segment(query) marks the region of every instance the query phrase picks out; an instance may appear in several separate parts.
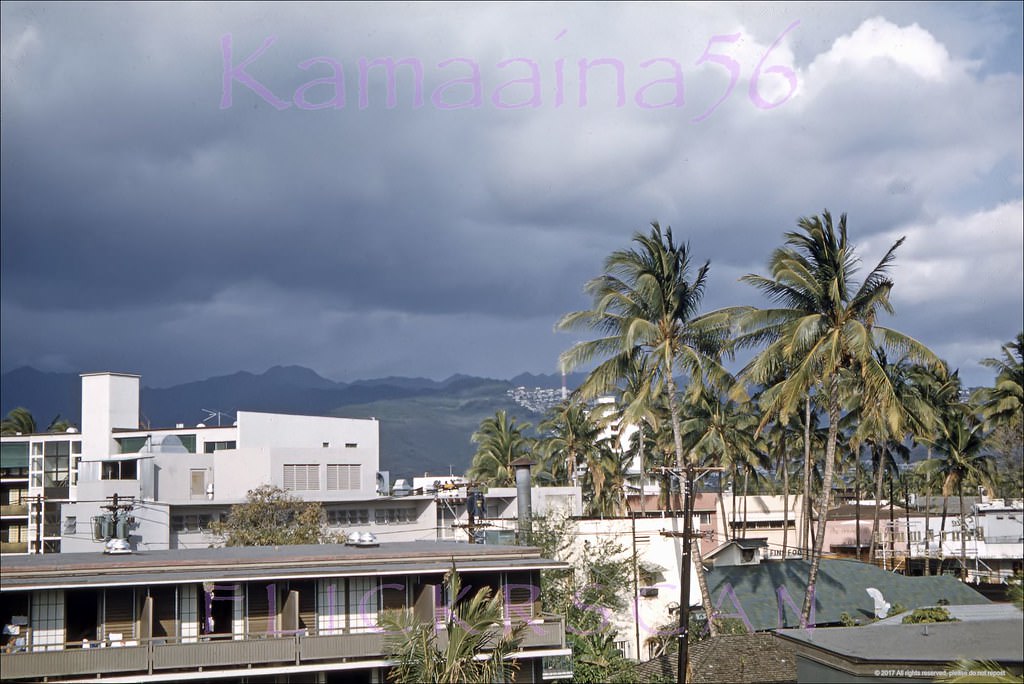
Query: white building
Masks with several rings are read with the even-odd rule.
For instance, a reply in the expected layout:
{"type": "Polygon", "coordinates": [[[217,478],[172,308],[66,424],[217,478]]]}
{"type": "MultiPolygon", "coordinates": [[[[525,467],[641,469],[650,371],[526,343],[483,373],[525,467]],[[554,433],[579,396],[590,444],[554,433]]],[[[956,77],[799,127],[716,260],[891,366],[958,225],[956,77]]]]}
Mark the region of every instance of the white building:
{"type": "Polygon", "coordinates": [[[206,547],[218,541],[206,531],[209,524],[227,513],[231,505],[244,502],[248,491],[265,484],[276,485],[303,499],[322,502],[329,525],[339,531],[353,529],[377,533],[389,541],[436,539],[436,517],[433,497],[390,497],[379,485],[379,424],[374,420],[261,413],[240,411],[232,426],[179,425],[168,429],[143,428],[140,424],[140,376],[116,373],[82,374],[82,431],[57,434],[16,435],[2,438],[2,537],[4,553],[83,551],[99,549],[110,535],[126,537],[133,549],[206,547]],[[120,527],[106,519],[119,504],[120,527]]]}

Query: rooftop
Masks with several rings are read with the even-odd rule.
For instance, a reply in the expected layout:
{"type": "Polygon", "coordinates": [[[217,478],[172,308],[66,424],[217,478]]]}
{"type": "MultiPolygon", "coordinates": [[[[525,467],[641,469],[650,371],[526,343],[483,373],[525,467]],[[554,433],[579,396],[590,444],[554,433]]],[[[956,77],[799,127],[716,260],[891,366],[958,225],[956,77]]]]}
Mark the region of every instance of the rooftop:
{"type": "Polygon", "coordinates": [[[905,625],[901,624],[873,625],[869,627],[844,627],[820,629],[789,629],[776,632],[780,637],[805,646],[838,654],[849,660],[861,662],[900,662],[947,663],[958,660],[991,661],[1002,663],[1021,663],[1024,659],[1024,622],[1019,615],[1014,618],[1003,618],[968,624],[955,622],[905,625]]]}
{"type": "MultiPolygon", "coordinates": [[[[838,624],[844,611],[854,619],[871,620],[874,615],[874,602],[865,590],[869,587],[877,588],[888,602],[901,604],[909,609],[936,605],[943,599],[951,604],[987,604],[991,602],[972,588],[949,576],[909,577],[884,571],[872,565],[855,560],[821,559],[816,589],[813,622],[817,624],[838,624]]],[[[799,626],[799,608],[805,593],[809,562],[797,559],[781,561],[764,561],[757,565],[715,567],[706,574],[712,601],[728,617],[744,617],[754,631],[799,626]]]]}
{"type": "Polygon", "coordinates": [[[231,547],[146,551],[123,555],[107,555],[100,553],[70,553],[16,556],[4,558],[0,592],[40,589],[185,583],[189,582],[334,576],[391,575],[447,571],[454,564],[459,571],[518,570],[565,568],[565,563],[541,558],[539,549],[531,547],[432,542],[384,542],[377,547],[354,547],[334,544],[254,547],[231,547]]]}

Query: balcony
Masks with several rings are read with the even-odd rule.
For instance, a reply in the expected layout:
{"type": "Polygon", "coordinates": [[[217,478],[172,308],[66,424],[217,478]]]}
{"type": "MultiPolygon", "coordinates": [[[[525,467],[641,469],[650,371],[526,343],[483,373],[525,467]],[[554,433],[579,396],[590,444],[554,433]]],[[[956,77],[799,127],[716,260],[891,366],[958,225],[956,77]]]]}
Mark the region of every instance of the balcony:
{"type": "MultiPolygon", "coordinates": [[[[386,632],[371,632],[316,636],[299,635],[270,638],[233,640],[227,635],[220,639],[184,643],[177,639],[156,639],[124,642],[125,646],[83,648],[81,643],[65,644],[63,650],[0,653],[0,667],[4,680],[55,680],[86,675],[100,679],[104,676],[127,676],[159,673],[225,670],[245,670],[258,667],[283,667],[322,664],[326,661],[356,663],[384,658],[386,632]]],[[[532,621],[525,630],[521,650],[540,648],[565,648],[565,631],[562,617],[547,616],[542,620],[532,621]]]]}
{"type": "Polygon", "coordinates": [[[0,554],[23,554],[28,553],[28,541],[23,541],[21,542],[0,542],[0,554]]]}
{"type": "Polygon", "coordinates": [[[28,504],[24,503],[19,504],[14,504],[0,505],[0,517],[28,517],[28,504]]]}

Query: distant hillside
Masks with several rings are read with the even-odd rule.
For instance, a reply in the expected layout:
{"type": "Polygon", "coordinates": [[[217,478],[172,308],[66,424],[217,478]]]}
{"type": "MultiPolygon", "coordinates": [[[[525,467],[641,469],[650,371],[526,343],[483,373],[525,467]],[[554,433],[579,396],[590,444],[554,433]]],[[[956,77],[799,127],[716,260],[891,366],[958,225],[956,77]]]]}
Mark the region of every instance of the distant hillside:
{"type": "MultiPolygon", "coordinates": [[[[204,421],[212,424],[208,411],[220,411],[230,417],[242,410],[353,417],[376,417],[381,423],[381,469],[392,471],[393,478],[419,475],[426,471],[448,473],[449,466],[458,473],[468,468],[474,449],[469,438],[483,419],[503,409],[520,419],[536,424],[538,418],[506,394],[512,387],[561,387],[561,376],[517,376],[513,382],[457,374],[441,382],[422,378],[392,377],[341,383],[326,379],[306,367],[278,365],[262,374],[241,372],[165,388],[143,387],[141,395],[142,422],[153,427],[168,427],[180,422],[191,425],[204,421]]],[[[74,424],[80,424],[80,379],[78,374],[45,373],[25,367],[0,375],[2,415],[21,405],[29,409],[43,429],[57,413],[74,424]]]]}

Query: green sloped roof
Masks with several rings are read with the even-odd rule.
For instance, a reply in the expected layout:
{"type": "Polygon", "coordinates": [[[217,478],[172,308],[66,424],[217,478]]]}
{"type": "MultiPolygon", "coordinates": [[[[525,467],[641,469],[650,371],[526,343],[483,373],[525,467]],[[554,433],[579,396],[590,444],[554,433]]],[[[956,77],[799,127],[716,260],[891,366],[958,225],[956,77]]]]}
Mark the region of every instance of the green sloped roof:
{"type": "MultiPolygon", "coordinates": [[[[839,623],[841,614],[845,612],[855,619],[865,622],[874,619],[874,602],[865,590],[869,587],[877,588],[891,605],[900,604],[909,610],[925,606],[934,606],[943,598],[951,604],[973,605],[991,602],[972,588],[949,576],[909,577],[881,570],[876,566],[852,560],[823,559],[820,564],[815,595],[815,605],[812,622],[819,625],[839,623]]],[[[802,560],[765,561],[756,566],[717,567],[707,572],[707,581],[713,605],[723,617],[743,618],[756,632],[784,627],[799,627],[799,613],[805,591],[810,562],[802,560]]]]}

